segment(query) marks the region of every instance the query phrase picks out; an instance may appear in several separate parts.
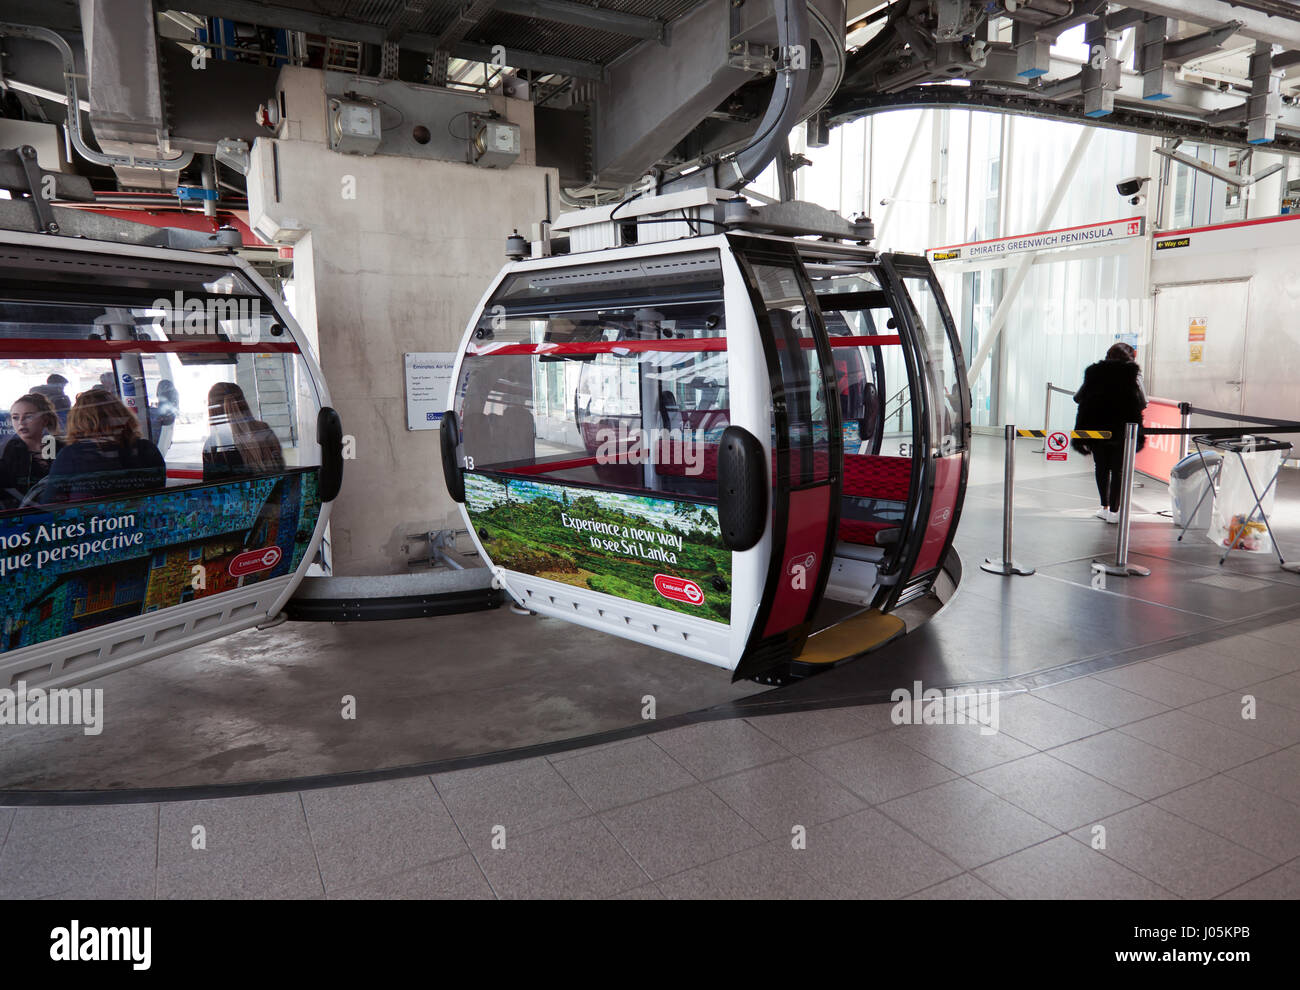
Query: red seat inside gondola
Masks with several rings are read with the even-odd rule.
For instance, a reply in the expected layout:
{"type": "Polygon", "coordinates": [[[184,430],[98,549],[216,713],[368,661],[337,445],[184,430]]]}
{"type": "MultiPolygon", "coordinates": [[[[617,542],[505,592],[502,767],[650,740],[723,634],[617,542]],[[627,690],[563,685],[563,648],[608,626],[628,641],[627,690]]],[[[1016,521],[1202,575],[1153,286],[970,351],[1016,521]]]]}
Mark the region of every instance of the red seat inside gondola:
{"type": "Polygon", "coordinates": [[[898,529],[907,504],[911,485],[912,461],[909,457],[844,454],[843,502],[838,534],[841,541],[855,544],[874,546],[883,542],[882,534],[898,529]]]}

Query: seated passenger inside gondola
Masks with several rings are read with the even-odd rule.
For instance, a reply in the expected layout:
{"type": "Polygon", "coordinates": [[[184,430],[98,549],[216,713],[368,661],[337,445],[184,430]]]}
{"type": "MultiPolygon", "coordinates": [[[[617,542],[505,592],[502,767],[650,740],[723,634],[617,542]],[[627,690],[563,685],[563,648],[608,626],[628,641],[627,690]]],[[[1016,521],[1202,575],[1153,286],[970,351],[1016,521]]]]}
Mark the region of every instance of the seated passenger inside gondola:
{"type": "Polygon", "coordinates": [[[163,488],[165,484],[165,461],[155,445],[142,437],[137,416],[116,396],[99,385],[79,394],[69,413],[67,444],[58,454],[49,473],[48,489],[41,502],[61,502],[108,497],[163,488]]]}
{"type": "Polygon", "coordinates": [[[49,473],[56,452],[46,438],[58,436],[59,422],[57,411],[47,396],[37,393],[29,393],[16,400],[10,410],[11,421],[16,433],[0,448],[0,510],[18,508],[29,492],[43,481],[49,473]]]}
{"type": "Polygon", "coordinates": [[[203,450],[203,477],[206,482],[284,471],[285,463],[280,441],[267,423],[254,418],[241,387],[231,382],[218,382],[211,387],[208,396],[209,419],[211,431],[203,450]]]}

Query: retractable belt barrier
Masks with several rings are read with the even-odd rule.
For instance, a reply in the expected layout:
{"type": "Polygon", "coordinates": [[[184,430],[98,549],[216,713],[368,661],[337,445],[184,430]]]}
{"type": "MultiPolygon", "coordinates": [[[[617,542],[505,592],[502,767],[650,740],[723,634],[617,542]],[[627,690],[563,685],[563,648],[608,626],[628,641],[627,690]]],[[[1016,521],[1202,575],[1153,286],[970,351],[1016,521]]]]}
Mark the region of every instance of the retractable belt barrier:
{"type": "Polygon", "coordinates": [[[1046,437],[1049,433],[1062,432],[1075,439],[1110,439],[1111,431],[1072,431],[1020,430],[1010,424],[1005,427],[1003,536],[1002,558],[987,558],[980,568],[984,571],[1005,576],[1028,576],[1034,574],[1034,569],[1023,567],[1015,563],[1012,555],[1015,442],[1016,437],[1046,437]]]}
{"type": "Polygon", "coordinates": [[[1071,431],[1029,430],[1017,430],[1017,435],[1021,437],[1045,437],[1053,433],[1063,433],[1073,439],[1109,439],[1112,435],[1110,431],[1079,430],[1071,431]]]}

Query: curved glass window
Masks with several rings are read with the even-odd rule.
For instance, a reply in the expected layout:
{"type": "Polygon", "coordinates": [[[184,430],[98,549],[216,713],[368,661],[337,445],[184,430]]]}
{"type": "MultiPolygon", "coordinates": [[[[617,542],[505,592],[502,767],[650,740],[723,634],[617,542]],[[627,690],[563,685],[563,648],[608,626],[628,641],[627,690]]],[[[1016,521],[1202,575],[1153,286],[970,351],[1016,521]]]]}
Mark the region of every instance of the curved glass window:
{"type": "Polygon", "coordinates": [[[722,272],[717,250],[680,253],[648,259],[516,272],[507,277],[484,309],[463,362],[457,392],[465,468],[582,485],[672,493],[706,500],[716,498],[717,443],[730,420],[722,272]]]}

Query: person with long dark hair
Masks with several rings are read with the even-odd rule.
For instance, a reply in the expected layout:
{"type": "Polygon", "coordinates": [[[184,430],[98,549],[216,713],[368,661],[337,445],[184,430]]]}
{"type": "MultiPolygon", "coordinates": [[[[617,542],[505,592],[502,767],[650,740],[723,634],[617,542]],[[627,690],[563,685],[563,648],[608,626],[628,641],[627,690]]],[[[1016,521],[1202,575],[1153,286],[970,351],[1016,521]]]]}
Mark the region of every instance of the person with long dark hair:
{"type": "Polygon", "coordinates": [[[211,432],[203,450],[203,469],[205,481],[280,472],[284,471],[285,463],[280,443],[270,426],[254,417],[242,390],[237,384],[219,381],[209,389],[208,402],[211,432]]]}
{"type": "MultiPolygon", "coordinates": [[[[1131,422],[1141,423],[1146,401],[1140,366],[1135,362],[1136,350],[1127,344],[1118,341],[1109,348],[1104,359],[1086,368],[1083,384],[1073,398],[1079,406],[1074,430],[1110,431],[1112,437],[1108,440],[1074,439],[1071,445],[1079,452],[1093,456],[1096,481],[1101,507],[1095,515],[1109,523],[1118,523],[1122,488],[1125,425],[1131,422]]],[[[1145,446],[1145,437],[1139,428],[1138,450],[1145,446]]]]}

